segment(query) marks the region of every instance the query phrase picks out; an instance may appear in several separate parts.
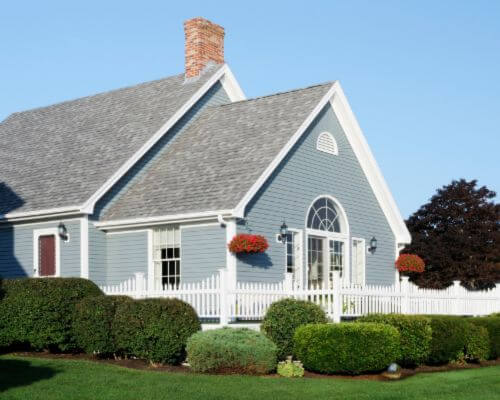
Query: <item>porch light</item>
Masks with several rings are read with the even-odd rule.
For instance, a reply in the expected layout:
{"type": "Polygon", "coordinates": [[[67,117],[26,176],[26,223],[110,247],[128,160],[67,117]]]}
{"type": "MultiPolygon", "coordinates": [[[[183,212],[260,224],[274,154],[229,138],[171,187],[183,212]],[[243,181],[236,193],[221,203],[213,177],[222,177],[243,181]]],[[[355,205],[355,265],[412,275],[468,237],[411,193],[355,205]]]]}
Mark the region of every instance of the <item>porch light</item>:
{"type": "Polygon", "coordinates": [[[62,240],[67,241],[69,236],[68,237],[68,232],[66,226],[61,222],[58,226],[58,232],[59,236],[62,240]]]}
{"type": "Polygon", "coordinates": [[[286,243],[286,240],[288,232],[288,227],[285,222],[284,220],[282,224],[280,227],[280,232],[278,236],[278,238],[282,243],[286,243]]]}
{"type": "Polygon", "coordinates": [[[368,249],[369,252],[373,254],[376,251],[377,247],[377,239],[373,236],[370,241],[370,247],[368,249]]]}

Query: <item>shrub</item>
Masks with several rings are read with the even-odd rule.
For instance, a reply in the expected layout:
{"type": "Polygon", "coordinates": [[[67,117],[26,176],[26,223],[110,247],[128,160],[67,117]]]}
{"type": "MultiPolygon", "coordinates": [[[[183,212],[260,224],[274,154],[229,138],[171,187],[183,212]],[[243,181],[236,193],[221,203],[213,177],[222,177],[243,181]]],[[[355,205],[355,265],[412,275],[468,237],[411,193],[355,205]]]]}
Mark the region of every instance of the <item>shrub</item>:
{"type": "Polygon", "coordinates": [[[76,311],[73,323],[74,334],[78,347],[89,354],[97,354],[103,356],[115,353],[116,349],[112,334],[112,324],[115,317],[117,304],[128,301],[134,301],[128,297],[122,296],[97,296],[95,297],[89,297],[82,299],[76,306],[76,311]]]}
{"type": "Polygon", "coordinates": [[[287,360],[279,362],[277,368],[277,372],[280,376],[287,377],[304,377],[304,369],[302,363],[299,361],[292,361],[290,356],[287,360]]]}
{"type": "Polygon", "coordinates": [[[265,316],[261,325],[261,329],[265,334],[269,338],[277,345],[278,351],[278,359],[282,360],[293,353],[293,336],[295,331],[299,326],[311,323],[326,323],[327,319],[326,314],[320,306],[310,302],[291,299],[284,299],[271,304],[265,316]]]}
{"type": "Polygon", "coordinates": [[[490,316],[482,317],[472,318],[468,321],[478,326],[482,326],[488,330],[490,348],[489,353],[490,358],[495,359],[500,357],[500,317],[490,316]]]}
{"type": "Polygon", "coordinates": [[[312,324],[299,327],[294,334],[295,352],[307,370],[323,373],[337,373],[358,374],[364,372],[383,370],[391,363],[400,358],[399,346],[400,342],[400,336],[398,330],[390,325],[374,323],[357,322],[353,323],[323,324],[312,324]]]}
{"type": "Polygon", "coordinates": [[[77,278],[21,278],[23,279],[3,280],[4,297],[0,303],[0,345],[7,346],[23,344],[37,350],[47,349],[54,351],[72,351],[77,349],[72,329],[72,325],[76,304],[85,297],[103,295],[99,288],[89,280],[77,278]]]}
{"type": "Polygon", "coordinates": [[[489,337],[487,329],[484,327],[467,322],[468,328],[467,326],[468,331],[466,336],[465,351],[464,353],[466,360],[478,361],[487,359],[489,355],[490,349],[489,337]]]}
{"type": "Polygon", "coordinates": [[[133,356],[146,359],[153,363],[161,363],[176,364],[182,362],[185,357],[185,348],[187,340],[190,336],[201,329],[200,323],[197,314],[189,304],[177,299],[149,299],[145,300],[117,302],[115,316],[112,326],[112,332],[117,351],[126,356],[133,356]]]}
{"type": "Polygon", "coordinates": [[[275,369],[276,365],[276,356],[277,350],[276,345],[262,334],[258,332],[244,328],[229,328],[225,328],[196,333],[188,340],[187,349],[187,359],[194,371],[199,372],[230,372],[250,374],[262,374],[267,373],[275,369]]]}
{"type": "Polygon", "coordinates": [[[400,334],[400,343],[401,357],[397,362],[404,366],[413,366],[418,365],[426,361],[429,355],[432,336],[431,322],[429,318],[424,316],[393,314],[372,314],[359,319],[360,322],[372,322],[388,324],[397,328],[400,334]]]}
{"type": "Polygon", "coordinates": [[[430,364],[439,364],[451,362],[459,360],[465,357],[466,338],[468,333],[468,325],[467,320],[461,317],[451,316],[436,315],[430,316],[432,332],[431,349],[428,360],[430,364]]]}

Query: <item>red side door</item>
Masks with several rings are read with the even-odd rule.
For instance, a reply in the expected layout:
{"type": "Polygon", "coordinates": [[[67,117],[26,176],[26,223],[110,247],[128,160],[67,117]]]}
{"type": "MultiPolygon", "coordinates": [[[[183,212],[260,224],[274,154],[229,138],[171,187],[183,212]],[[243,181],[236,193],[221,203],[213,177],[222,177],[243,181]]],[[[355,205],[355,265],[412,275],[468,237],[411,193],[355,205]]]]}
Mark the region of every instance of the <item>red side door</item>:
{"type": "Polygon", "coordinates": [[[39,276],[56,276],[56,258],[55,239],[55,235],[48,235],[44,236],[39,236],[39,276]]]}

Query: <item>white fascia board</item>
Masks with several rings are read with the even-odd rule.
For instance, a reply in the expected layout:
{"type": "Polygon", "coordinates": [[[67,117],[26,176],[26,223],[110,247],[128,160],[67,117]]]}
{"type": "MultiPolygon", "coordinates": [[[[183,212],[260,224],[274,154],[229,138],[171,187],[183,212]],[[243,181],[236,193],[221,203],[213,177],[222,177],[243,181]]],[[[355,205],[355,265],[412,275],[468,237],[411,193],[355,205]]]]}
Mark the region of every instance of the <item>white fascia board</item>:
{"type": "Polygon", "coordinates": [[[106,221],[94,223],[94,226],[102,230],[110,230],[141,227],[150,227],[155,225],[168,224],[191,222],[213,220],[217,220],[219,214],[225,217],[229,217],[233,216],[233,210],[217,210],[215,211],[210,211],[194,213],[189,213],[163,216],[121,220],[111,221],[106,221]]]}
{"type": "Polygon", "coordinates": [[[10,213],[6,214],[0,218],[0,223],[7,222],[18,222],[28,220],[34,220],[46,218],[59,218],[77,215],[82,213],[79,207],[70,206],[72,207],[65,207],[49,209],[26,212],[10,213]]]}
{"type": "Polygon", "coordinates": [[[324,96],[295,133],[238,204],[234,211],[234,215],[240,218],[244,218],[245,209],[247,205],[293,147],[323,108],[330,102],[337,117],[355,153],[366,176],[385,215],[398,243],[411,243],[411,237],[397,206],[368,145],[359,125],[348,103],[340,84],[336,80],[324,96]]]}
{"type": "Polygon", "coordinates": [[[129,159],[109,178],[103,186],[96,191],[82,207],[82,211],[88,214],[92,214],[96,203],[120,178],[124,176],[129,169],[133,167],[141,157],[145,154],[163,137],[165,133],[169,131],[195,103],[199,101],[204,94],[218,81],[226,75],[226,87],[233,89],[229,95],[239,99],[238,94],[244,98],[244,95],[226,63],[217,70],[217,71],[160,129],[129,159]]]}

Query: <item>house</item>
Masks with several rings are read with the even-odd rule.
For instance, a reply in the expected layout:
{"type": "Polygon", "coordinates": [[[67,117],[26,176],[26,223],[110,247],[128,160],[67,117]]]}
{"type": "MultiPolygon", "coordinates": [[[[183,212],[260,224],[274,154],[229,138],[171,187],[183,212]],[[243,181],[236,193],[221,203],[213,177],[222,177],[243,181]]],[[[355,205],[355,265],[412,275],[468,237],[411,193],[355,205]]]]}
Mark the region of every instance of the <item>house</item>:
{"type": "Polygon", "coordinates": [[[45,107],[12,114],[0,124],[0,273],[1,277],[42,276],[85,277],[103,286],[121,283],[140,271],[156,286],[200,281],[225,268],[231,282],[280,282],[289,273],[297,287],[331,281],[333,270],[340,270],[342,279],[353,284],[393,285],[397,277],[393,263],[401,248],[412,239],[338,81],[334,81],[247,100],[224,58],[224,28],[199,17],[185,22],[185,70],[183,74],[45,107]],[[230,252],[227,245],[237,233],[260,234],[266,238],[270,247],[263,253],[239,256],[230,252]]]}

